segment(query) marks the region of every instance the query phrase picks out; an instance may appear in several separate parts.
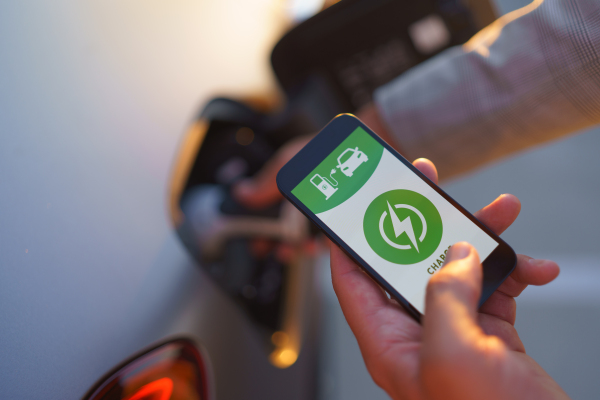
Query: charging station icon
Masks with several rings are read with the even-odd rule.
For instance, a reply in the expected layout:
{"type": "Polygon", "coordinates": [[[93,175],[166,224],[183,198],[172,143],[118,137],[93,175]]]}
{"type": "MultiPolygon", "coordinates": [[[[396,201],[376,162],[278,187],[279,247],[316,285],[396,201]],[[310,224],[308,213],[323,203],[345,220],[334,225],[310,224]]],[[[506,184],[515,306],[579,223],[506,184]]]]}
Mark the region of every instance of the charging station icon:
{"type": "Polygon", "coordinates": [[[335,187],[338,184],[334,185],[326,178],[317,173],[309,181],[320,191],[325,195],[327,200],[339,189],[335,187]]]}
{"type": "Polygon", "coordinates": [[[354,148],[348,148],[339,155],[337,159],[337,165],[330,171],[329,178],[321,176],[318,172],[309,180],[314,186],[325,195],[327,200],[340,188],[336,187],[340,184],[338,182],[333,176],[337,171],[337,169],[341,170],[345,176],[352,177],[355,170],[363,163],[367,162],[368,158],[364,152],[360,151],[358,147],[354,148]],[[335,184],[331,182],[335,180],[335,184]]]}

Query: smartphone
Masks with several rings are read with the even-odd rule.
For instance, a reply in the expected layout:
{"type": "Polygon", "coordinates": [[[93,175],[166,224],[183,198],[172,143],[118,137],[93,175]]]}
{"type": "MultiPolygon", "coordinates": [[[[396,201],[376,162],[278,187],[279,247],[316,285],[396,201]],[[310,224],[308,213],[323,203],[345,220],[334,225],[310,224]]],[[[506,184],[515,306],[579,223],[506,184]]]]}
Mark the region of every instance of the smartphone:
{"type": "Polygon", "coordinates": [[[483,288],[480,306],[490,296],[516,267],[516,256],[512,248],[419,171],[408,161],[353,115],[343,114],[335,118],[310,142],[280,170],[277,176],[277,185],[282,194],[303,213],[356,262],[415,318],[419,321],[424,311],[425,292],[428,281],[442,266],[448,250],[455,242],[467,241],[477,249],[484,268],[483,288]]]}

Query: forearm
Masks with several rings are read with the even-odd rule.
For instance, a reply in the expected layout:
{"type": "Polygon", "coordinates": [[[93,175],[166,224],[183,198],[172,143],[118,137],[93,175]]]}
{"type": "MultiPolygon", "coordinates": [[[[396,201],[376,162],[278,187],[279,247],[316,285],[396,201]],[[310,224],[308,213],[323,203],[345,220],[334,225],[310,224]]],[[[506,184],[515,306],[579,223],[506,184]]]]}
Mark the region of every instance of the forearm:
{"type": "Polygon", "coordinates": [[[505,16],[479,34],[465,46],[453,48],[417,67],[377,91],[375,97],[382,126],[387,127],[394,142],[408,158],[427,157],[435,162],[442,177],[456,175],[508,154],[564,135],[600,122],[600,47],[600,3],[592,0],[575,0],[569,1],[547,0],[533,3],[524,9],[505,16]]]}

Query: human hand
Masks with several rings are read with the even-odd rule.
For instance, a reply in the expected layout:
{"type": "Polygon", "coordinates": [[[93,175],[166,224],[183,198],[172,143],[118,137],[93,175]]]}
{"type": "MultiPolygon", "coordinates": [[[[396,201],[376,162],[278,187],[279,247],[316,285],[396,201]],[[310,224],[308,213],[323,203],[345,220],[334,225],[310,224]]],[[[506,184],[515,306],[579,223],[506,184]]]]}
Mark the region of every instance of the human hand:
{"type": "MultiPolygon", "coordinates": [[[[482,269],[476,250],[464,242],[452,247],[447,256],[445,266],[430,279],[426,296],[426,309],[421,326],[413,319],[349,258],[337,246],[331,246],[331,267],[334,288],[347,321],[356,337],[368,370],[376,383],[395,399],[548,399],[564,399],[569,398],[557,384],[535,361],[525,354],[524,347],[514,327],[516,315],[515,299],[529,284],[542,285],[550,282],[559,274],[559,268],[555,263],[519,255],[515,270],[478,311],[477,306],[481,291],[482,269]]],[[[515,196],[503,195],[474,215],[498,235],[514,222],[520,210],[520,203],[515,196]]],[[[418,159],[413,164],[433,181],[437,183],[437,172],[430,160],[418,159]]]]}
{"type": "Polygon", "coordinates": [[[277,187],[276,180],[277,174],[282,167],[314,137],[313,135],[307,135],[293,139],[280,148],[277,152],[254,177],[243,180],[233,187],[233,193],[236,199],[247,207],[258,209],[265,208],[281,200],[282,196],[277,187]]]}

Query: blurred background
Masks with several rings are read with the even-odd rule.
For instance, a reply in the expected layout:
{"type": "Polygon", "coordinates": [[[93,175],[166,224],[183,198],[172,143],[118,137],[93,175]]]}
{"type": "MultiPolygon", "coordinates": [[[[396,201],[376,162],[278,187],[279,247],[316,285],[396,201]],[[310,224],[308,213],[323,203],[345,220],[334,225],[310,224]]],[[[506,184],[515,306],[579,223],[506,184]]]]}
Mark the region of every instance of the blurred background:
{"type": "MultiPolygon", "coordinates": [[[[213,371],[217,398],[290,398],[369,399],[387,398],[368,376],[355,341],[343,317],[331,288],[327,258],[319,259],[316,283],[322,302],[318,369],[302,358],[289,370],[275,370],[245,319],[195,264],[179,241],[169,221],[167,197],[171,171],[180,141],[199,108],[214,96],[281,98],[269,61],[271,49],[286,30],[323,7],[322,1],[236,0],[117,1],[4,1],[0,6],[0,318],[0,385],[5,399],[78,398],[108,370],[141,348],[174,334],[190,334],[205,346],[213,371]],[[308,388],[302,383],[314,372],[319,383],[308,388]]],[[[517,327],[527,350],[573,398],[593,398],[600,390],[595,374],[600,348],[595,339],[600,326],[600,270],[596,255],[600,236],[598,131],[594,129],[511,157],[472,174],[444,183],[442,188],[473,213],[504,192],[517,195],[523,204],[520,218],[502,237],[519,253],[558,261],[563,271],[556,281],[544,288],[529,288],[518,300],[517,327]]],[[[500,15],[525,5],[526,1],[498,0],[495,4],[500,15]]]]}

